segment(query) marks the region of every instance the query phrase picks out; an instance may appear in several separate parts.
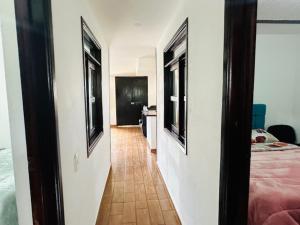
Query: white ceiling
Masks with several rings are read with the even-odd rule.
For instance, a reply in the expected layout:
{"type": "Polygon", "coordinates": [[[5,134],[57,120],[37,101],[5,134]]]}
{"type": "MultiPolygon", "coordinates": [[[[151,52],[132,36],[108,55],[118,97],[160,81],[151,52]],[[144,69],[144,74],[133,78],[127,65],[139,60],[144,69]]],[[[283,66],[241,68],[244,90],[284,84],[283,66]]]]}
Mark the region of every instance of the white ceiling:
{"type": "MultiPolygon", "coordinates": [[[[155,55],[155,47],[164,30],[174,14],[176,13],[177,9],[184,0],[89,0],[97,15],[99,20],[105,21],[104,26],[105,35],[110,47],[110,70],[112,75],[121,74],[130,74],[135,73],[138,60],[140,57],[155,55]]],[[[300,0],[258,0],[258,19],[263,20],[300,20],[300,0]]],[[[260,27],[258,31],[265,29],[260,27]]]]}
{"type": "Polygon", "coordinates": [[[135,72],[137,59],[144,56],[155,54],[155,47],[168,23],[174,14],[179,4],[182,0],[90,0],[96,11],[96,15],[102,20],[105,20],[108,25],[105,31],[110,47],[111,74],[118,74],[135,72]]]}
{"type": "Polygon", "coordinates": [[[258,0],[258,19],[261,20],[300,20],[300,0],[258,0]]]}
{"type": "Polygon", "coordinates": [[[135,74],[138,66],[139,59],[146,56],[155,56],[155,48],[153,47],[147,47],[129,46],[131,47],[125,46],[120,46],[118,47],[114,47],[110,49],[110,65],[111,75],[130,75],[135,74]]]}

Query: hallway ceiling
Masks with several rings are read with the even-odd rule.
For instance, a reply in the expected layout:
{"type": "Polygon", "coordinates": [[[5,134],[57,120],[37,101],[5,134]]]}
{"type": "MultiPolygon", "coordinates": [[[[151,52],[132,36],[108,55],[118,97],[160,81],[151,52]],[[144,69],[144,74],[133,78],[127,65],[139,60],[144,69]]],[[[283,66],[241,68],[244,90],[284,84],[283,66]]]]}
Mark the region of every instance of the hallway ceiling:
{"type": "MultiPolygon", "coordinates": [[[[104,29],[106,38],[110,48],[111,75],[122,74],[134,74],[136,71],[137,62],[140,57],[155,55],[155,47],[168,23],[172,18],[180,5],[184,0],[89,0],[99,20],[104,21],[106,26],[104,29]]],[[[300,20],[300,0],[258,0],[258,19],[263,20],[300,20]]]]}
{"type": "Polygon", "coordinates": [[[89,0],[96,10],[98,18],[107,22],[106,35],[110,46],[111,62],[111,74],[130,73],[135,72],[137,59],[140,57],[155,54],[155,47],[168,23],[174,14],[179,4],[182,0],[89,0]]]}
{"type": "Polygon", "coordinates": [[[258,19],[261,20],[300,20],[300,0],[258,0],[258,19]]]}

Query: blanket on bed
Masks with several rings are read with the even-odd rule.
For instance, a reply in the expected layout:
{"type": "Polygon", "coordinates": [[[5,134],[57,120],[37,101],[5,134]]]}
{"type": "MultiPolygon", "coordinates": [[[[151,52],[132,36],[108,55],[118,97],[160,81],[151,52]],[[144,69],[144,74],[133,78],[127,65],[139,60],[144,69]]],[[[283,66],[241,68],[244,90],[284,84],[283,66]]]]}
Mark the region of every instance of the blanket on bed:
{"type": "Polygon", "coordinates": [[[252,152],[251,167],[249,202],[248,225],[300,225],[300,148],[292,150],[263,152],[252,152]]]}

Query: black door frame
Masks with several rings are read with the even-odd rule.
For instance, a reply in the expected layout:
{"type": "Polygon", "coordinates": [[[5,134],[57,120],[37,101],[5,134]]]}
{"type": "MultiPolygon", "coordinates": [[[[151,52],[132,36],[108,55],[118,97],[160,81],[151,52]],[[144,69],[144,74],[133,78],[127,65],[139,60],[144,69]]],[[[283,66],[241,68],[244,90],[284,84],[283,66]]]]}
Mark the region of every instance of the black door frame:
{"type": "Polygon", "coordinates": [[[221,157],[219,218],[219,225],[247,225],[248,215],[248,204],[249,188],[250,166],[251,152],[250,147],[251,143],[251,127],[253,96],[255,57],[256,31],[257,9],[257,0],[225,0],[224,61],[223,107],[222,122],[221,147],[221,157]]]}
{"type": "Polygon", "coordinates": [[[60,160],[57,126],[57,121],[55,101],[55,84],[54,55],[52,25],[51,0],[14,0],[17,29],[21,81],[27,148],[31,196],[33,219],[34,225],[64,225],[64,214],[62,184],[60,160]]]}

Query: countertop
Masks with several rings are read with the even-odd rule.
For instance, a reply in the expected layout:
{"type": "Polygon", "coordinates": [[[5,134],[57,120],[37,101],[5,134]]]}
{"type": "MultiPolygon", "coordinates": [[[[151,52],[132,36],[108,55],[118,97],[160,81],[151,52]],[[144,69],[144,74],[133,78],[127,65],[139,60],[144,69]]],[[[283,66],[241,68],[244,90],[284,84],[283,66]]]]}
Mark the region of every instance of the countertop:
{"type": "Polygon", "coordinates": [[[157,111],[155,110],[149,110],[147,111],[142,111],[143,115],[148,116],[157,116],[157,111]]]}

